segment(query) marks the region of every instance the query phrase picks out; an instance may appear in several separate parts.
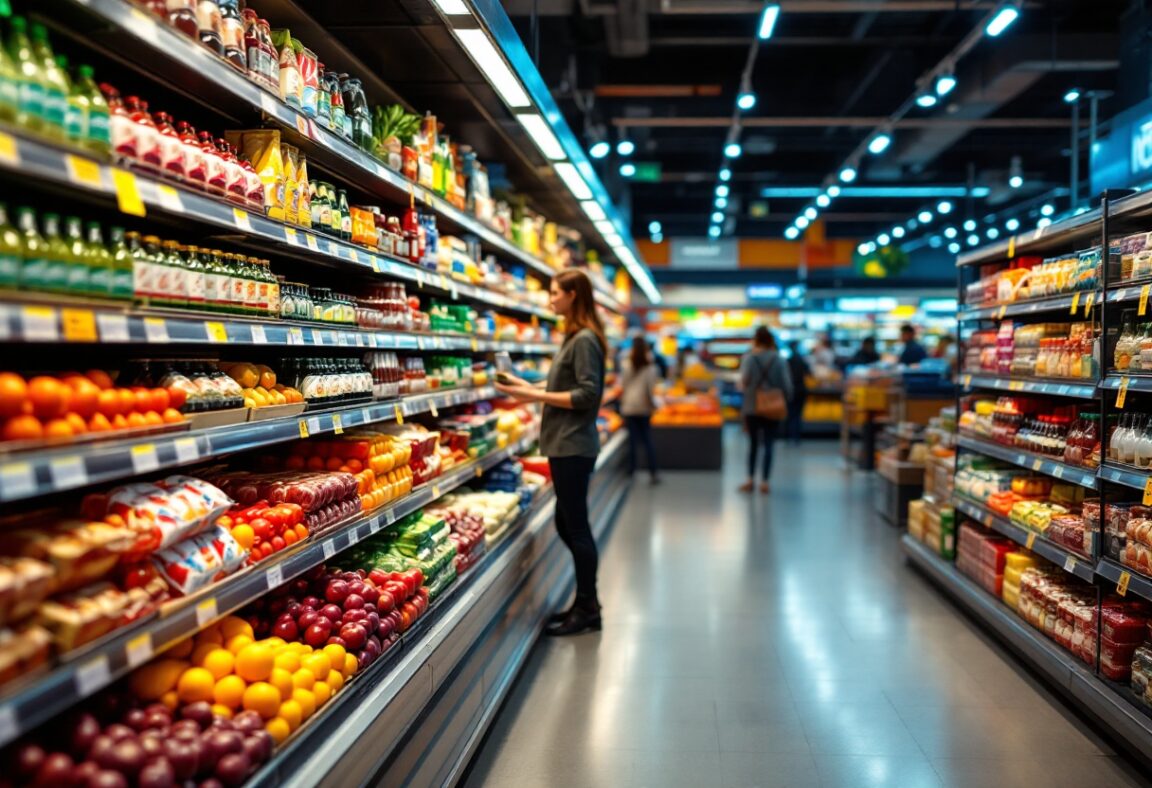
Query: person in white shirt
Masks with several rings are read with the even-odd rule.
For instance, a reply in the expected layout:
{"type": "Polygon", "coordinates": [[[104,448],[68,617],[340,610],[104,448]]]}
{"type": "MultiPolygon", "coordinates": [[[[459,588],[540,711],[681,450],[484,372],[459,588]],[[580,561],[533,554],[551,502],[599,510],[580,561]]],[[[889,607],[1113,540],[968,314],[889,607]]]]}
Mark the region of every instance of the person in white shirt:
{"type": "Polygon", "coordinates": [[[660,379],[660,372],[653,360],[647,343],[642,335],[634,338],[629,356],[622,364],[622,394],[620,402],[620,412],[624,418],[629,437],[629,474],[637,470],[639,449],[642,444],[646,452],[652,485],[660,482],[655,451],[651,431],[651,417],[655,407],[655,389],[660,379]]]}

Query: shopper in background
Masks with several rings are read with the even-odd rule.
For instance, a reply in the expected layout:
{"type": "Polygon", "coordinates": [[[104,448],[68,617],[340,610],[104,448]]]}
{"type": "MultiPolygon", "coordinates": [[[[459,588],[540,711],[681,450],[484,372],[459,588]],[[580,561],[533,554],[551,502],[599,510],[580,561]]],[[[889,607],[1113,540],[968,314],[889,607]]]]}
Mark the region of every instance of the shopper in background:
{"type": "Polygon", "coordinates": [[[810,354],[810,360],[813,370],[820,376],[827,377],[836,371],[836,356],[831,338],[825,334],[820,340],[810,354]]]}
{"type": "Polygon", "coordinates": [[[669,370],[667,362],[662,355],[657,352],[653,343],[649,340],[648,345],[649,351],[659,372],[661,380],[665,380],[668,378],[669,370]]]}
{"type": "Polygon", "coordinates": [[[899,331],[904,346],[899,358],[899,363],[905,365],[913,365],[918,364],[928,357],[928,353],[922,344],[918,341],[915,327],[910,324],[904,324],[899,331]]]}
{"type": "Polygon", "coordinates": [[[600,445],[596,421],[603,394],[607,345],[604,329],[596,310],[591,282],[583,272],[571,268],[553,276],[549,303],[556,314],[564,318],[566,336],[552,363],[544,390],[510,374],[496,389],[521,401],[544,403],[539,442],[540,452],[548,458],[556,498],[555,525],[560,537],[573,555],[576,578],[576,595],[572,607],[551,617],[546,633],[550,635],[570,635],[601,628],[601,611],[597,591],[598,550],[589,523],[588,492],[600,445]]]}
{"type": "Polygon", "coordinates": [[[799,341],[791,341],[789,345],[790,355],[787,361],[789,375],[792,385],[792,396],[788,402],[787,435],[788,441],[794,445],[799,445],[801,440],[803,413],[808,395],[807,379],[811,372],[808,364],[802,356],[802,349],[799,341]]]}
{"type": "Polygon", "coordinates": [[[778,352],[775,338],[767,327],[761,326],[755,332],[752,349],[742,358],[740,370],[740,385],[742,393],[742,413],[749,438],[748,473],[746,482],[739,488],[741,492],[751,492],[754,488],[757,460],[762,445],[764,453],[760,487],[760,493],[768,493],[773,453],[773,444],[777,434],[780,419],[787,416],[786,404],[792,399],[792,385],[787,365],[778,352]],[[782,399],[782,408],[772,408],[774,415],[768,415],[765,406],[778,397],[782,399]]]}
{"type": "Polygon", "coordinates": [[[640,444],[646,452],[652,485],[659,484],[656,456],[651,431],[651,417],[656,407],[655,389],[660,379],[659,370],[653,362],[647,341],[641,336],[633,340],[631,352],[622,365],[622,393],[620,411],[625,421],[629,437],[629,473],[634,474],[637,468],[640,444]]]}
{"type": "Polygon", "coordinates": [[[860,347],[854,355],[847,362],[851,365],[874,364],[880,360],[880,356],[876,349],[876,341],[874,337],[866,337],[861,343],[860,347]]]}

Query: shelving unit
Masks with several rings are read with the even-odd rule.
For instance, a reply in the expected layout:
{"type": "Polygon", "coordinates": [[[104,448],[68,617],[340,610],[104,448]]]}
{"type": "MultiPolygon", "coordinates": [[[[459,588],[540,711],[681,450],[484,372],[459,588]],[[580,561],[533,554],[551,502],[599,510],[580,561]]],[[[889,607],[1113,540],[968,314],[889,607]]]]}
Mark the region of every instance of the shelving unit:
{"type": "Polygon", "coordinates": [[[973,390],[984,389],[1049,395],[1082,399],[1095,399],[1097,388],[1095,381],[1089,384],[1070,382],[1057,379],[1034,379],[1015,377],[1005,377],[983,374],[973,373],[960,375],[960,381],[963,388],[973,390]]]}
{"type": "Polygon", "coordinates": [[[1045,559],[1061,567],[1066,571],[1091,583],[1095,578],[1095,572],[1090,558],[1048,541],[1041,535],[1022,527],[976,503],[957,495],[953,500],[955,508],[987,527],[1025,547],[1045,559]]]}
{"type": "Polygon", "coordinates": [[[984,455],[997,458],[1024,468],[1091,489],[1097,489],[1097,476],[1095,471],[1057,461],[1041,455],[961,435],[957,441],[958,445],[984,455]]]}

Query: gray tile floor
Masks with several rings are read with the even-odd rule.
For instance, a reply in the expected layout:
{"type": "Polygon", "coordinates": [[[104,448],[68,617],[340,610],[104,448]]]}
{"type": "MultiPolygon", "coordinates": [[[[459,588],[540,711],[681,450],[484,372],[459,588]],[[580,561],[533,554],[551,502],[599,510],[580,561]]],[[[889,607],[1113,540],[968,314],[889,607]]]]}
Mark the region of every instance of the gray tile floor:
{"type": "Polygon", "coordinates": [[[902,565],[895,529],[873,518],[868,477],[843,471],[832,444],[778,448],[772,496],[747,498],[738,494],[741,440],[729,434],[726,473],[669,473],[660,488],[638,481],[602,554],[601,589],[606,619],[603,633],[540,642],[475,761],[467,786],[616,786],[631,788],[734,786],[951,786],[1001,788],[1119,787],[1151,784],[916,573],[902,565]]]}

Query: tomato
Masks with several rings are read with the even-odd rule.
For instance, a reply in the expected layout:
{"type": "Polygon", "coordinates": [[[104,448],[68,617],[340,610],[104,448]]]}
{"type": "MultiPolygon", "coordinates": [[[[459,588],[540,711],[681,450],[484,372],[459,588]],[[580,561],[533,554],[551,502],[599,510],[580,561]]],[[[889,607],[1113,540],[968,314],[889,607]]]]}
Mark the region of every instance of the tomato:
{"type": "Polygon", "coordinates": [[[379,593],[379,598],[377,602],[377,608],[379,612],[385,614],[390,612],[396,607],[395,599],[391,593],[385,590],[381,590],[379,593]]]}
{"type": "Polygon", "coordinates": [[[302,522],[304,518],[304,513],[303,509],[299,504],[293,503],[282,503],[273,508],[277,512],[286,526],[294,526],[302,522]]]}
{"type": "Polygon", "coordinates": [[[274,550],[277,551],[284,549],[286,546],[286,542],[282,536],[277,535],[271,539],[271,543],[274,550]]]}
{"type": "Polygon", "coordinates": [[[263,517],[256,517],[248,523],[252,528],[257,542],[265,542],[271,539],[275,534],[272,524],[269,520],[263,517]]]}

